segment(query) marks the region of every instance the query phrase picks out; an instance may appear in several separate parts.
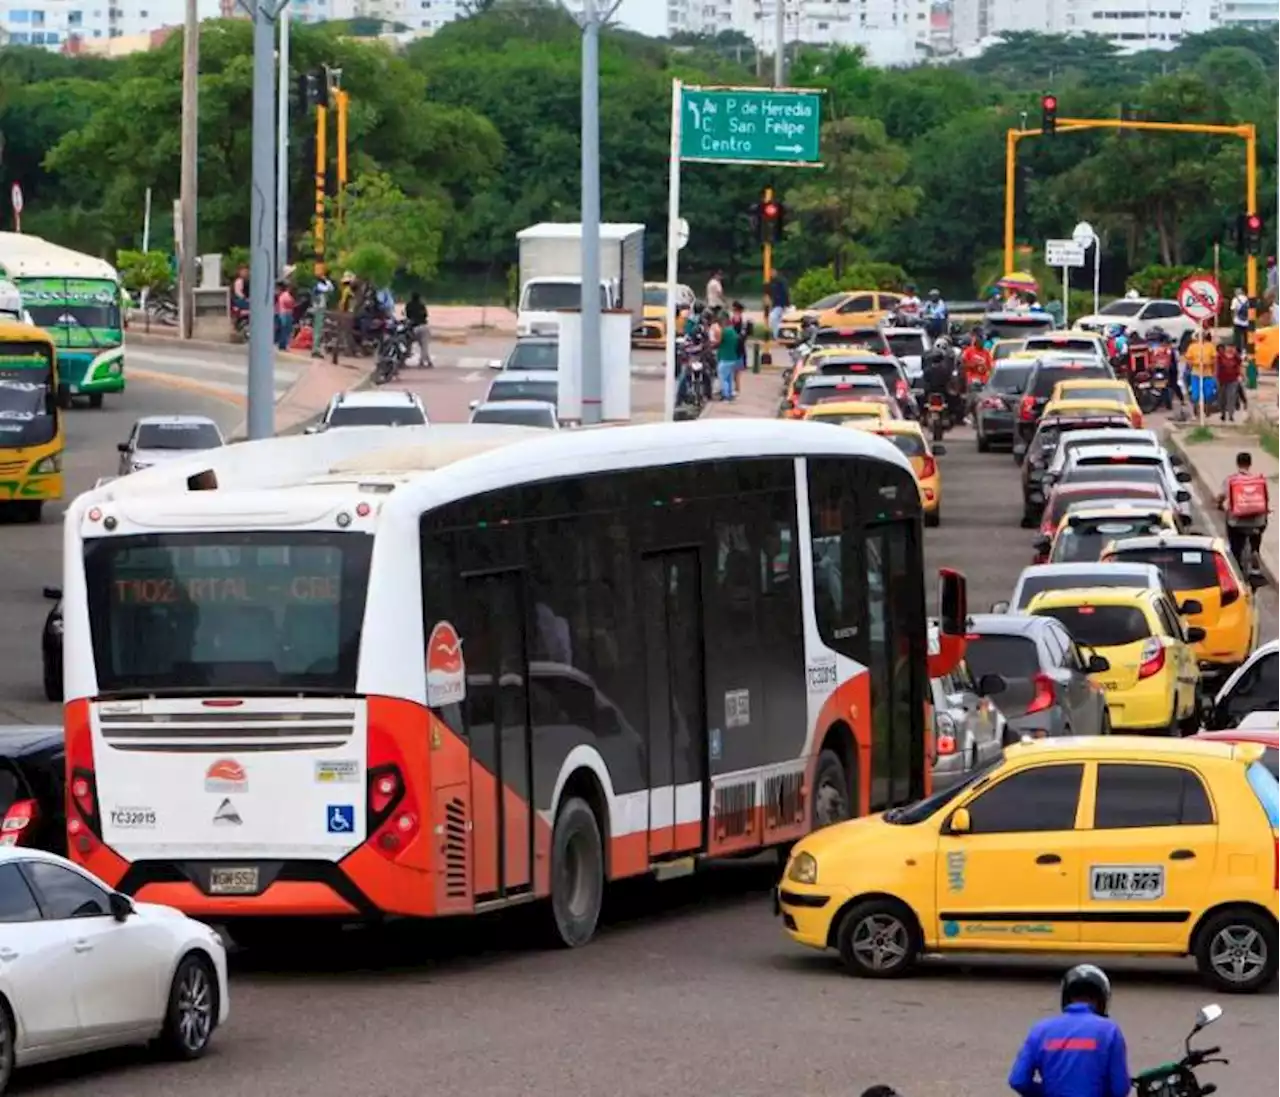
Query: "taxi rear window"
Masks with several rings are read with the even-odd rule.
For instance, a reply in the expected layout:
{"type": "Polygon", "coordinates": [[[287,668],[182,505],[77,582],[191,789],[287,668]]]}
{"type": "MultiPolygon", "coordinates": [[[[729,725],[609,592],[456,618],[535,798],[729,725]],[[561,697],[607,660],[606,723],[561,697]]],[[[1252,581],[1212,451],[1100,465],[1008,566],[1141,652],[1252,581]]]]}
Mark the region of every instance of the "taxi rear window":
{"type": "Polygon", "coordinates": [[[1148,563],[1154,565],[1162,571],[1170,588],[1176,591],[1200,590],[1218,587],[1216,556],[1212,551],[1167,548],[1144,548],[1118,552],[1109,557],[1117,562],[1134,563],[1148,563]]]}
{"type": "Polygon", "coordinates": [[[1035,371],[1031,392],[1037,397],[1049,397],[1058,383],[1063,381],[1087,379],[1091,377],[1109,378],[1109,371],[1103,365],[1074,364],[1059,366],[1042,366],[1035,371]]]}
{"type": "Polygon", "coordinates": [[[885,395],[882,389],[846,382],[831,384],[824,383],[820,384],[810,382],[804,387],[799,396],[799,407],[809,407],[831,400],[856,401],[869,394],[885,395]]]}
{"type": "Polygon", "coordinates": [[[903,454],[909,458],[926,456],[928,451],[922,438],[918,435],[907,433],[894,433],[882,435],[899,449],[903,454]]]}
{"type": "MultiPolygon", "coordinates": [[[[1270,769],[1261,761],[1251,763],[1246,772],[1249,784],[1266,814],[1271,828],[1280,827],[1280,790],[1275,771],[1275,760],[1273,756],[1270,769]]],[[[1276,751],[1269,749],[1267,753],[1274,755],[1276,751]]]]}
{"type": "Polygon", "coordinates": [[[1146,617],[1139,609],[1129,606],[1066,606],[1046,609],[1039,612],[1060,621],[1078,643],[1091,647],[1119,646],[1147,639],[1151,634],[1146,617]]]}

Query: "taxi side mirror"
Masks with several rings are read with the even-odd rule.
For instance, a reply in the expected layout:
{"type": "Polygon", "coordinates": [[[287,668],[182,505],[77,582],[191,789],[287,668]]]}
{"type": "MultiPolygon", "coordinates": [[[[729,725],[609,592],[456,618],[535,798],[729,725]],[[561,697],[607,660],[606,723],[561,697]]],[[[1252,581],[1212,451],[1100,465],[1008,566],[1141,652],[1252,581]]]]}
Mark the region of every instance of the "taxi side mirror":
{"type": "Polygon", "coordinates": [[[1179,614],[1183,616],[1199,614],[1203,612],[1203,607],[1200,601],[1193,599],[1188,599],[1179,604],[1178,609],[1179,614]]]}
{"type": "Polygon", "coordinates": [[[470,411],[475,411],[480,405],[481,400],[471,400],[468,405],[470,411]]]}
{"type": "Polygon", "coordinates": [[[962,807],[955,810],[950,817],[947,824],[947,833],[954,835],[961,835],[971,833],[971,819],[967,808],[962,807]]]}
{"type": "Polygon", "coordinates": [[[1175,472],[1176,479],[1181,483],[1189,483],[1192,479],[1192,474],[1188,470],[1180,468],[1175,472]]]}
{"type": "Polygon", "coordinates": [[[1193,644],[1202,642],[1208,637],[1205,628],[1194,626],[1186,629],[1186,641],[1193,644]]]}
{"type": "Polygon", "coordinates": [[[998,614],[1008,613],[1010,608],[1010,602],[1007,600],[1002,600],[991,603],[990,612],[998,614]]]}

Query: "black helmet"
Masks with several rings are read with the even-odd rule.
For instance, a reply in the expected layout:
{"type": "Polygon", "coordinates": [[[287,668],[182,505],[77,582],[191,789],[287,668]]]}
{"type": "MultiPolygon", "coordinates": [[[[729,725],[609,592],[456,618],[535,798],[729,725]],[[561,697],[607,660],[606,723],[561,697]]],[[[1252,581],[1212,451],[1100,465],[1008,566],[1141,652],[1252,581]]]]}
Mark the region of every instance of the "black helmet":
{"type": "Polygon", "coordinates": [[[1090,964],[1080,964],[1068,971],[1062,982],[1061,1001],[1063,1010],[1072,1002],[1087,998],[1092,999],[1099,1015],[1108,1016],[1111,993],[1111,984],[1106,974],[1097,966],[1090,964]]]}

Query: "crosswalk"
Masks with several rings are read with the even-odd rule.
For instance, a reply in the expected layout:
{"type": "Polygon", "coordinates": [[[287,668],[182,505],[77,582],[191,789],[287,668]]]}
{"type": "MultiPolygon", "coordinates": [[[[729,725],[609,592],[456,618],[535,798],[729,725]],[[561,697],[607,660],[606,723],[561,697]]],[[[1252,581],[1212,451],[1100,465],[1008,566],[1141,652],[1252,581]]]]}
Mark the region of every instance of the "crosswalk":
{"type": "MultiPolygon", "coordinates": [[[[213,391],[233,400],[242,401],[246,393],[248,374],[247,351],[239,348],[221,352],[204,353],[176,352],[149,347],[128,345],[125,358],[126,378],[133,376],[144,380],[151,376],[171,384],[213,391]]],[[[306,363],[278,359],[274,370],[274,387],[278,397],[287,391],[306,368],[306,363]]]]}

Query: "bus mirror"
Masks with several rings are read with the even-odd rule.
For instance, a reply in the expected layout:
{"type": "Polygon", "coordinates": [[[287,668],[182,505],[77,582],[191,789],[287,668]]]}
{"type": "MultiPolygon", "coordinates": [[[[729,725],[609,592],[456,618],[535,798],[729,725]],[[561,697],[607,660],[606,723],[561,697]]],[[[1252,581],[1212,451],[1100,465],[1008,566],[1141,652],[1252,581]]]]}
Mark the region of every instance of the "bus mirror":
{"type": "Polygon", "coordinates": [[[967,608],[967,590],[964,575],[952,569],[944,568],[939,570],[939,585],[938,596],[940,631],[943,635],[958,636],[964,635],[968,615],[967,608]]]}

